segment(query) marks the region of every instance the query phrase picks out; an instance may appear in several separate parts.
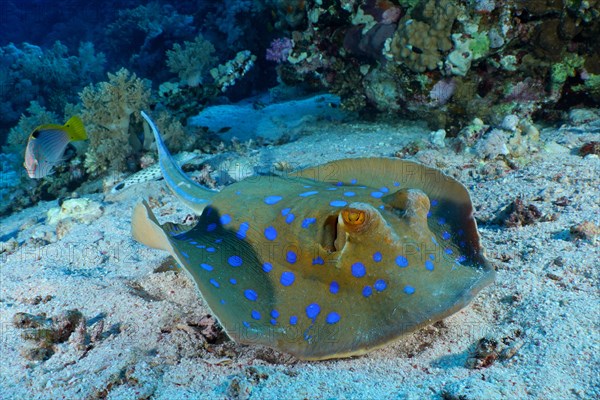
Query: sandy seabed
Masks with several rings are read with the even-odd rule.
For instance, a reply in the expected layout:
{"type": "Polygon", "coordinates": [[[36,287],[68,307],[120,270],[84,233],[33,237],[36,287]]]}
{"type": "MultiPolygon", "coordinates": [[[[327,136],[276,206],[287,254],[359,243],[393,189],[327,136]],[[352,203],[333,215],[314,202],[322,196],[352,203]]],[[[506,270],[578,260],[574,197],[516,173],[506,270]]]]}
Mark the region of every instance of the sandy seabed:
{"type": "MultiPolygon", "coordinates": [[[[197,294],[192,281],[171,267],[166,253],[143,246],[130,237],[131,208],[142,198],[151,197],[160,219],[181,222],[188,212],[166,189],[162,181],[145,183],[112,197],[99,194],[83,196],[103,206],[102,215],[88,223],[49,225],[46,211],[57,206],[57,202],[45,202],[2,219],[3,252],[0,256],[0,399],[146,399],[246,399],[502,399],[506,398],[573,399],[600,398],[600,303],[599,298],[600,240],[576,238],[569,229],[584,222],[600,224],[600,159],[590,156],[583,158],[576,153],[583,143],[600,139],[599,133],[583,129],[542,129],[540,150],[513,169],[495,168],[470,155],[459,154],[448,148],[423,150],[412,157],[458,178],[471,192],[482,239],[489,258],[497,270],[496,283],[482,291],[469,306],[449,318],[404,337],[394,343],[362,357],[319,362],[304,362],[266,348],[236,344],[221,337],[207,341],[206,330],[214,329],[205,317],[209,311],[197,294]],[[51,346],[52,354],[46,361],[35,361],[43,331],[36,331],[32,341],[25,338],[30,330],[14,322],[17,312],[56,317],[76,308],[86,319],[68,338],[51,346]],[[541,211],[541,218],[524,227],[504,227],[494,222],[501,209],[519,198],[541,211]]],[[[418,124],[395,125],[351,123],[314,125],[295,142],[251,150],[235,159],[243,165],[270,167],[276,162],[285,162],[298,169],[345,157],[390,156],[416,139],[427,142],[430,132],[418,124]]]]}

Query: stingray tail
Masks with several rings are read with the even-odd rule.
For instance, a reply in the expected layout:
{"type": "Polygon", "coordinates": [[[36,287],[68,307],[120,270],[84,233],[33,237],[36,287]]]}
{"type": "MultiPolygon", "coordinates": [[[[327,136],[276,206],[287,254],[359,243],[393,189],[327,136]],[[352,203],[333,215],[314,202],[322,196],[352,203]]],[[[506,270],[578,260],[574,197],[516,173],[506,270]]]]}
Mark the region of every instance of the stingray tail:
{"type": "Polygon", "coordinates": [[[141,114],[150,127],[154,135],[159,155],[159,163],[163,177],[168,186],[177,197],[185,204],[199,214],[211,202],[212,198],[217,192],[204,187],[198,184],[191,179],[184,173],[173,159],[160,135],[159,131],[155,124],[143,110],[141,114]]]}

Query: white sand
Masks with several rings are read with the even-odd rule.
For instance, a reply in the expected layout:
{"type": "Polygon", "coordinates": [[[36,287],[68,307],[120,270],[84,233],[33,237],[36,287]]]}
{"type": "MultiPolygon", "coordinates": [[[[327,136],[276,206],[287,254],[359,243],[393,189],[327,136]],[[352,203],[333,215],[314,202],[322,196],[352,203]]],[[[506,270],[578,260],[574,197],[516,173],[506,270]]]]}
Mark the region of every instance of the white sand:
{"type": "MultiPolygon", "coordinates": [[[[459,178],[471,191],[485,248],[498,271],[496,284],[483,290],[470,306],[434,326],[423,329],[364,357],[323,362],[303,362],[264,348],[227,344],[204,346],[193,327],[208,311],[183,273],[155,271],[167,255],[134,242],[129,234],[132,205],[147,195],[165,204],[160,210],[165,220],[180,221],[187,213],[161,182],[148,183],[120,195],[118,201],[107,202],[103,195],[87,196],[103,205],[105,213],[90,224],[76,224],[58,241],[53,227],[45,225],[45,214],[57,202],[46,202],[1,220],[2,236],[13,232],[20,248],[10,254],[0,253],[0,398],[69,398],[156,399],[215,398],[292,399],[443,398],[480,399],[503,398],[585,399],[600,398],[599,297],[600,244],[574,239],[569,235],[570,227],[585,221],[600,223],[600,159],[575,155],[575,151],[587,140],[600,140],[599,134],[543,132],[541,140],[561,142],[567,152],[543,152],[533,155],[526,166],[494,176],[480,174],[480,161],[447,149],[426,151],[415,157],[459,178]],[[17,311],[52,316],[70,309],[79,309],[92,327],[102,318],[106,334],[86,353],[78,349],[73,340],[54,346],[55,354],[45,362],[28,361],[20,351],[32,345],[11,322],[17,311]],[[498,339],[514,337],[519,330],[523,337],[511,343],[523,346],[508,360],[498,360],[485,369],[468,369],[465,364],[480,338],[487,336],[498,339]],[[500,208],[511,202],[520,195],[526,204],[534,203],[549,219],[524,227],[506,228],[484,223],[492,220],[500,208]],[[564,195],[571,203],[565,207],[553,203],[564,195]],[[38,296],[53,296],[48,302],[30,303],[38,296]]],[[[265,165],[284,160],[299,168],[337,159],[361,156],[389,156],[411,140],[429,138],[423,127],[362,124],[316,126],[297,142],[252,151],[242,162],[265,165]]]]}

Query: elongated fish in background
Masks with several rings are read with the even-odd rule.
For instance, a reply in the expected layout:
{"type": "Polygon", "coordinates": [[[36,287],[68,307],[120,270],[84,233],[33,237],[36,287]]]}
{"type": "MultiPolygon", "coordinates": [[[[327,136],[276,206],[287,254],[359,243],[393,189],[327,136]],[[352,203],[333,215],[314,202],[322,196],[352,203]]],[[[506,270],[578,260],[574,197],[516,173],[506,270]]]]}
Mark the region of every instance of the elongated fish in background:
{"type": "Polygon", "coordinates": [[[87,140],[87,135],[83,123],[79,117],[73,115],[64,125],[54,124],[47,124],[39,126],[33,130],[29,137],[25,154],[24,166],[30,178],[39,179],[51,174],[54,166],[63,161],[65,151],[70,141],[87,140]]]}

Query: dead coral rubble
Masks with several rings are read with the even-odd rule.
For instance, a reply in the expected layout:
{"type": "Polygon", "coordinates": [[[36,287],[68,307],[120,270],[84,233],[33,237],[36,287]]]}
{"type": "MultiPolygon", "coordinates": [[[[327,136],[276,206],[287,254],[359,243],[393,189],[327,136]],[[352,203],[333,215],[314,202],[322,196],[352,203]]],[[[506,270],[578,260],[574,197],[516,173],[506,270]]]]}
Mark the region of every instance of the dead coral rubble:
{"type": "Polygon", "coordinates": [[[507,227],[514,227],[525,226],[533,224],[542,218],[542,213],[534,204],[525,204],[522,199],[523,198],[518,197],[503,210],[502,210],[497,219],[498,221],[507,227]]]}

